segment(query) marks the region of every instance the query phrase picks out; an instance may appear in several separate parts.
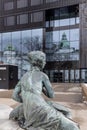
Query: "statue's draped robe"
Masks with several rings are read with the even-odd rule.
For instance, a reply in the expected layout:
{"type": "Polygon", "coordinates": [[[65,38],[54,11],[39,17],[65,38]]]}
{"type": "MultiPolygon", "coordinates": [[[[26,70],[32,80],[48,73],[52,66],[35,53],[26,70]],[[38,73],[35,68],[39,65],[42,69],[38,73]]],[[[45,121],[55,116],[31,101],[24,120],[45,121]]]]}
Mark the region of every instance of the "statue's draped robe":
{"type": "Polygon", "coordinates": [[[36,128],[36,130],[79,130],[79,129],[75,123],[69,119],[64,116],[61,112],[56,109],[50,104],[45,101],[41,94],[42,92],[42,84],[43,78],[48,78],[44,73],[38,70],[33,70],[31,71],[26,73],[19,82],[17,87],[20,87],[21,94],[23,105],[23,109],[25,120],[25,129],[27,129],[27,130],[31,127],[36,128]]]}

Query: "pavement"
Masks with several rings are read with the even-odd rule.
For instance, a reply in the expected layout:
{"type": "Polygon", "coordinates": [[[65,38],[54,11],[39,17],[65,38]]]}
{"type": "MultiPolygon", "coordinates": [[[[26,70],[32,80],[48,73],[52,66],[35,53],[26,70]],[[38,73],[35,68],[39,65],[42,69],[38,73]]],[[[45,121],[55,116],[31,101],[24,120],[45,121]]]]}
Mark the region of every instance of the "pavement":
{"type": "MultiPolygon", "coordinates": [[[[53,99],[54,101],[64,105],[65,106],[66,106],[71,109],[72,117],[73,120],[79,124],[80,128],[80,130],[87,130],[87,104],[83,103],[82,94],[81,86],[78,84],[53,84],[53,88],[55,92],[55,98],[53,99]]],[[[23,130],[21,129],[20,129],[16,123],[8,120],[9,113],[14,107],[18,105],[19,104],[12,99],[11,98],[11,90],[10,93],[10,97],[9,94],[9,89],[8,92],[5,90],[3,90],[3,94],[4,96],[6,92],[6,97],[0,96],[0,125],[0,130],[23,130]],[[3,118],[4,117],[6,118],[3,118]],[[8,126],[10,127],[7,127],[8,126]]],[[[2,92],[0,90],[0,95],[1,95],[2,92]]],[[[45,97],[44,97],[44,98],[48,99],[45,97]]]]}

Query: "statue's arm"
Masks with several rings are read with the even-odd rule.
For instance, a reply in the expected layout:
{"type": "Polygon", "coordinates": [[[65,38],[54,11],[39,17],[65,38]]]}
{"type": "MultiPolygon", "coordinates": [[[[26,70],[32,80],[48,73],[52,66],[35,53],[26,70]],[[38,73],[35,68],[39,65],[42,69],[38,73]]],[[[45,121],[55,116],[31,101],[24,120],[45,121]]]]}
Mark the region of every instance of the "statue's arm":
{"type": "Polygon", "coordinates": [[[43,79],[43,83],[46,90],[46,94],[45,95],[50,98],[53,98],[54,96],[54,92],[52,88],[52,86],[47,75],[44,75],[43,79]]]}
{"type": "Polygon", "coordinates": [[[14,90],[12,96],[13,99],[18,102],[22,102],[21,93],[21,82],[19,81],[14,90]]]}

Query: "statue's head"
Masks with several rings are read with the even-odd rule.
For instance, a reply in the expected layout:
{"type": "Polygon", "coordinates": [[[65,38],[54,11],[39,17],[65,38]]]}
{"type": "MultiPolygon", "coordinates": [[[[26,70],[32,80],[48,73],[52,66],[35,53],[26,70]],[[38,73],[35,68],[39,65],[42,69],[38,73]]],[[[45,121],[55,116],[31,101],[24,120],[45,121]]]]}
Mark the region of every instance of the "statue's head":
{"type": "Polygon", "coordinates": [[[46,57],[45,53],[44,53],[41,51],[32,51],[28,54],[28,58],[31,65],[39,67],[41,69],[43,69],[46,63],[46,57]]]}

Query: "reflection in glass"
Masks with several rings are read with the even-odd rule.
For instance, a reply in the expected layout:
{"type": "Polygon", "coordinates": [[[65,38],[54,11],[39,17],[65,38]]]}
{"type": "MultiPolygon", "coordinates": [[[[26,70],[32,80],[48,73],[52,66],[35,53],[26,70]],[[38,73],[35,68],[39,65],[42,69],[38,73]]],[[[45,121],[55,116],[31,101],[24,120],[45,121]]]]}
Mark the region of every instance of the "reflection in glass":
{"type": "Polygon", "coordinates": [[[60,30],[60,41],[62,38],[63,34],[65,34],[68,41],[69,41],[69,37],[70,39],[69,34],[69,30],[60,30]]]}
{"type": "Polygon", "coordinates": [[[52,27],[67,26],[72,25],[79,24],[79,6],[77,5],[72,5],[74,6],[69,6],[55,9],[47,10],[46,13],[46,21],[49,21],[50,25],[49,23],[48,27],[52,27]]]}
{"type": "Polygon", "coordinates": [[[69,70],[65,70],[65,82],[68,82],[69,80],[69,70]]]}
{"type": "Polygon", "coordinates": [[[21,32],[19,31],[15,32],[12,32],[12,47],[13,47],[16,54],[15,55],[16,63],[14,64],[18,65],[18,78],[20,78],[22,74],[21,73],[19,70],[20,70],[22,66],[22,62],[20,61],[22,61],[21,57],[22,49],[21,34],[21,32]]]}
{"type": "Polygon", "coordinates": [[[31,30],[24,30],[26,31],[22,31],[22,46],[23,50],[22,51],[23,54],[27,54],[31,49],[31,30]]]}
{"type": "Polygon", "coordinates": [[[15,32],[12,32],[12,45],[15,50],[16,50],[17,54],[21,54],[21,46],[20,48],[21,42],[21,32],[19,31],[15,32]]]}
{"type": "Polygon", "coordinates": [[[54,27],[59,27],[60,25],[60,21],[59,20],[55,20],[54,23],[54,27]]]}
{"type": "Polygon", "coordinates": [[[76,17],[76,24],[79,24],[80,22],[80,18],[78,17],[76,17]]]}
{"type": "Polygon", "coordinates": [[[34,29],[36,30],[32,30],[32,34],[31,38],[32,36],[32,41],[31,46],[32,44],[32,50],[42,50],[43,45],[42,47],[43,42],[42,29],[34,29]]]}
{"type": "Polygon", "coordinates": [[[27,61],[27,53],[33,50],[42,50],[43,48],[43,30],[41,29],[34,29],[36,30],[31,30],[19,31],[4,33],[0,34],[0,62],[2,62],[2,61],[7,64],[17,65],[18,67],[18,78],[20,79],[23,74],[29,69],[29,63],[27,61]]]}
{"type": "Polygon", "coordinates": [[[3,52],[8,46],[9,45],[13,44],[11,42],[11,33],[3,33],[2,36],[2,44],[3,42],[2,46],[3,44],[2,50],[3,48],[3,52]]]}
{"type": "Polygon", "coordinates": [[[49,27],[49,21],[46,21],[46,27],[49,27]]]}
{"type": "Polygon", "coordinates": [[[70,78],[71,82],[74,82],[74,70],[70,70],[70,78]]]}
{"type": "Polygon", "coordinates": [[[74,41],[79,40],[79,29],[78,28],[76,29],[70,29],[70,41],[73,41],[76,40],[74,41]]]}
{"type": "Polygon", "coordinates": [[[12,42],[11,38],[12,40],[11,36],[11,32],[9,33],[3,33],[2,36],[3,47],[2,45],[3,51],[3,62],[9,64],[14,64],[14,60],[16,59],[14,59],[15,57],[14,58],[15,54],[14,50],[12,46],[12,42]]]}
{"type": "Polygon", "coordinates": [[[47,58],[52,60],[50,61],[66,61],[75,60],[79,60],[79,29],[71,29],[69,30],[62,30],[58,31],[46,32],[46,47],[45,45],[46,49],[46,52],[49,53],[49,58],[47,58]],[[75,31],[75,35],[74,33],[75,31]],[[71,40],[73,41],[70,41],[71,40]]]}
{"type": "Polygon", "coordinates": [[[76,82],[79,82],[80,79],[78,78],[80,78],[79,71],[80,70],[75,70],[75,78],[76,82]]]}
{"type": "Polygon", "coordinates": [[[69,19],[61,19],[60,22],[60,26],[69,26],[69,19]]]}
{"type": "Polygon", "coordinates": [[[69,19],[70,21],[70,25],[75,25],[75,18],[71,18],[69,19]]]}

